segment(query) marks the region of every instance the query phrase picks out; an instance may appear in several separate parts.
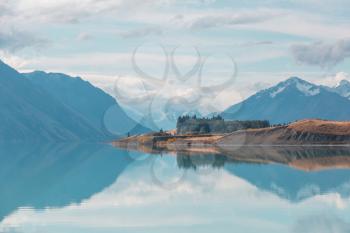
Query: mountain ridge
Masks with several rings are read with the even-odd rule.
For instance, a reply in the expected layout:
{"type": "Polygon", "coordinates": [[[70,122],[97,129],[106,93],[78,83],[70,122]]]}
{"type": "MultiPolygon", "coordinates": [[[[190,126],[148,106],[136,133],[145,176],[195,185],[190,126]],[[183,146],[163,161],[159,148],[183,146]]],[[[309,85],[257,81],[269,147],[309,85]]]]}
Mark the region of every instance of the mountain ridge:
{"type": "Polygon", "coordinates": [[[32,141],[43,140],[55,140],[59,141],[72,140],[103,140],[103,136],[93,129],[89,124],[77,116],[43,89],[35,86],[14,69],[2,62],[0,64],[0,102],[2,107],[0,113],[0,119],[2,123],[0,127],[0,141],[19,141],[28,140],[32,141]]]}
{"type": "MultiPolygon", "coordinates": [[[[94,100],[90,97],[98,96],[102,99],[108,99],[112,106],[116,106],[114,99],[89,83],[79,78],[70,80],[67,75],[60,74],[67,83],[60,81],[55,82],[51,79],[46,80],[53,88],[51,90],[58,90],[54,93],[44,85],[40,85],[25,74],[21,74],[0,60],[0,103],[2,107],[0,111],[0,141],[5,142],[36,141],[109,141],[119,135],[107,131],[107,129],[101,130],[103,123],[101,111],[108,111],[102,108],[97,111],[100,115],[95,115],[95,122],[92,123],[92,116],[86,116],[84,111],[80,111],[90,105],[94,100]],[[85,101],[85,105],[78,102],[73,98],[79,96],[80,89],[84,95],[77,99],[85,101]],[[64,100],[57,93],[68,93],[68,98],[64,100]],[[70,82],[77,82],[77,85],[69,88],[70,82]],[[98,120],[101,127],[96,127],[98,120]],[[58,88],[64,88],[59,90],[58,88]]],[[[115,125],[124,125],[123,121],[115,120],[118,115],[112,115],[109,120],[115,125]]],[[[119,111],[119,115],[125,117],[120,120],[127,119],[121,108],[117,108],[115,112],[119,111]]],[[[42,75],[46,74],[45,72],[37,73],[36,71],[35,75],[41,74],[42,75]]],[[[93,112],[97,109],[92,108],[88,111],[93,112]]],[[[140,129],[145,129],[141,125],[140,129]]]]}
{"type": "Polygon", "coordinates": [[[273,124],[277,124],[286,123],[303,119],[307,119],[316,118],[330,120],[350,120],[350,100],[341,95],[334,90],[330,90],[322,86],[316,85],[296,77],[292,77],[265,90],[260,91],[241,102],[230,107],[220,114],[226,119],[245,120],[268,120],[273,124]]]}
{"type": "Polygon", "coordinates": [[[42,71],[34,71],[34,72],[22,74],[36,85],[42,87],[50,93],[56,98],[77,114],[88,121],[94,128],[103,133],[108,138],[112,138],[118,135],[123,135],[129,132],[129,133],[134,134],[148,132],[149,130],[132,119],[127,115],[114,98],[95,86],[79,77],[74,77],[61,73],[49,73],[42,71]],[[106,112],[109,111],[109,115],[106,119],[106,112]],[[118,122],[111,119],[112,118],[118,119],[118,122]],[[114,115],[110,116],[111,111],[114,115]],[[108,110],[113,109],[113,111],[108,110]]]}

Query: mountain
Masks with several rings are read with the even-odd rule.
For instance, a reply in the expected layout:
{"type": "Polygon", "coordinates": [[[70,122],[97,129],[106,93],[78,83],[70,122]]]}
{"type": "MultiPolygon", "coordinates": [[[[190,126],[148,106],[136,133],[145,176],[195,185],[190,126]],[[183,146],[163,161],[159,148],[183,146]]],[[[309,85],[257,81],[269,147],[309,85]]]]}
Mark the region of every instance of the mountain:
{"type": "Polygon", "coordinates": [[[97,130],[107,137],[112,137],[116,135],[124,135],[128,133],[135,134],[148,132],[149,130],[130,118],[119,105],[114,98],[103,91],[78,77],[73,77],[59,73],[48,73],[40,71],[35,71],[35,72],[23,74],[26,77],[34,84],[39,87],[44,89],[70,109],[86,121],[97,130]]]}
{"type": "Polygon", "coordinates": [[[9,142],[22,141],[106,141],[126,133],[139,133],[148,131],[148,129],[140,125],[128,117],[113,98],[97,88],[79,78],[74,78],[61,74],[49,74],[42,72],[35,72],[28,74],[21,74],[0,60],[0,142],[4,141],[9,142]]]}
{"type": "Polygon", "coordinates": [[[342,80],[337,86],[333,87],[325,87],[327,86],[323,87],[328,90],[336,93],[350,100],[350,82],[346,80],[342,80]]]}
{"type": "Polygon", "coordinates": [[[36,85],[12,68],[0,61],[0,123],[0,141],[52,141],[103,140],[104,136],[87,122],[57,99],[51,95],[44,89],[36,85]]]}
{"type": "Polygon", "coordinates": [[[318,86],[296,77],[293,77],[268,89],[259,92],[240,103],[234,105],[225,110],[221,115],[226,119],[249,120],[254,120],[258,119],[269,120],[272,124],[285,123],[307,118],[315,118],[331,120],[350,120],[350,101],[336,92],[335,90],[330,90],[321,86],[318,86]]]}

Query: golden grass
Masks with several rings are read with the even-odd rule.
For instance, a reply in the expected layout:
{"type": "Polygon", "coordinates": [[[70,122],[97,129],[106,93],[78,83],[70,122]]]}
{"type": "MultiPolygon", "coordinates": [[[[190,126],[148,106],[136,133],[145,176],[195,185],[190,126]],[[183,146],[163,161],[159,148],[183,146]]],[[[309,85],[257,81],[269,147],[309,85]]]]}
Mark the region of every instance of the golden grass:
{"type": "Polygon", "coordinates": [[[323,134],[344,135],[350,135],[350,123],[348,120],[347,122],[343,121],[328,121],[324,120],[308,119],[309,120],[304,120],[293,123],[288,126],[289,129],[292,129],[299,132],[306,132],[323,134]]]}

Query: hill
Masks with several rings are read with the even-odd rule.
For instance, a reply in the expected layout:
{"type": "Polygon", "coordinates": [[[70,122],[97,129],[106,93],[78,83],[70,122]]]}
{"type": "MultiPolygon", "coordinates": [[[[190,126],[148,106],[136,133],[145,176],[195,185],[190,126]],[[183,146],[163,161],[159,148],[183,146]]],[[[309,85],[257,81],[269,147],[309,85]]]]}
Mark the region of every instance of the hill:
{"type": "Polygon", "coordinates": [[[350,122],[343,122],[329,121],[312,119],[310,120],[304,120],[293,123],[289,125],[259,129],[241,130],[225,136],[221,138],[215,143],[219,145],[247,144],[250,145],[282,145],[305,144],[350,144],[350,122]]]}

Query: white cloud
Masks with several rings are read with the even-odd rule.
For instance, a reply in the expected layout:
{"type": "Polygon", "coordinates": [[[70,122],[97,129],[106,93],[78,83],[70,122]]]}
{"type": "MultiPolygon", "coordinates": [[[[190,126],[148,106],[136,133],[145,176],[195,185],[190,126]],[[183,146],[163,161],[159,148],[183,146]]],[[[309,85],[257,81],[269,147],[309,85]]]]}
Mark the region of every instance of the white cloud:
{"type": "Polygon", "coordinates": [[[326,76],[319,79],[317,83],[321,84],[326,86],[333,87],[337,86],[342,80],[346,80],[350,81],[350,77],[348,73],[344,72],[339,72],[333,75],[326,75],[326,76]]]}
{"type": "Polygon", "coordinates": [[[319,40],[330,40],[339,39],[343,38],[350,37],[350,31],[346,29],[349,27],[347,21],[338,21],[333,18],[328,18],[321,14],[318,14],[313,11],[307,11],[295,9],[288,9],[279,8],[281,9],[276,9],[277,13],[279,10],[283,16],[281,17],[277,17],[271,20],[255,23],[257,24],[250,24],[240,28],[263,31],[282,33],[282,34],[300,36],[298,37],[305,38],[305,37],[319,40]]]}
{"type": "Polygon", "coordinates": [[[324,214],[309,216],[302,218],[299,219],[295,224],[293,230],[293,232],[298,233],[315,233],[313,232],[322,233],[345,233],[350,232],[350,223],[341,218],[331,214],[325,213],[324,214]]]}
{"type": "Polygon", "coordinates": [[[150,11],[154,12],[154,9],[179,5],[205,5],[210,3],[211,1],[192,0],[184,1],[180,4],[174,0],[95,0],[62,0],[58,1],[36,0],[34,5],[32,0],[16,0],[16,3],[13,7],[17,13],[23,14],[23,17],[29,18],[32,20],[38,20],[43,22],[66,23],[77,23],[90,17],[99,16],[115,16],[116,14],[120,17],[127,18],[137,16],[138,14],[142,15],[144,11],[150,11]]]}
{"type": "Polygon", "coordinates": [[[18,0],[15,10],[19,13],[24,14],[24,17],[29,17],[33,20],[38,20],[43,22],[66,23],[77,23],[84,19],[94,16],[113,12],[117,12],[128,11],[131,7],[135,10],[144,7],[149,6],[153,3],[155,4],[159,4],[160,0],[153,0],[149,1],[135,0],[130,1],[122,0],[104,0],[100,1],[96,0],[62,0],[58,1],[36,0],[35,4],[30,0],[18,0]]]}
{"type": "Polygon", "coordinates": [[[12,9],[11,9],[13,2],[14,1],[8,0],[2,0],[0,3],[0,18],[5,17],[3,16],[11,15],[12,13],[12,9]]]}
{"type": "Polygon", "coordinates": [[[122,32],[119,33],[120,36],[126,39],[131,38],[137,38],[149,36],[158,36],[162,35],[163,31],[164,30],[159,27],[143,27],[145,28],[141,28],[128,31],[122,32]]]}
{"type": "Polygon", "coordinates": [[[24,27],[23,26],[20,19],[19,21],[16,10],[15,11],[16,1],[11,1],[5,0],[0,2],[0,50],[4,51],[13,52],[29,47],[34,47],[41,48],[48,44],[48,41],[36,35],[31,32],[31,25],[26,25],[28,26],[24,27]]]}
{"type": "Polygon", "coordinates": [[[39,38],[29,33],[23,32],[24,31],[10,30],[12,29],[2,30],[0,28],[0,49],[5,51],[14,52],[20,50],[24,48],[31,47],[42,48],[48,45],[49,41],[44,39],[39,38]]]}
{"type": "MultiPolygon", "coordinates": [[[[21,57],[17,56],[5,51],[1,51],[0,49],[0,54],[1,60],[12,67],[16,69],[19,69],[23,71],[23,72],[27,71],[25,68],[28,64],[28,60],[25,59],[21,57]]],[[[31,70],[30,70],[29,71],[33,71],[31,70]]]]}
{"type": "MultiPolygon", "coordinates": [[[[132,52],[120,52],[122,53],[114,52],[93,52],[89,53],[75,53],[74,55],[60,56],[46,56],[40,55],[27,59],[27,65],[20,69],[33,70],[42,70],[54,72],[77,73],[92,73],[96,72],[103,75],[123,75],[127,70],[128,74],[133,73],[131,62],[132,60],[132,52]]],[[[138,52],[136,56],[137,62],[147,67],[154,65],[155,63],[159,65],[164,63],[164,55],[155,53],[138,52]]],[[[183,62],[187,61],[185,57],[183,57],[183,62]]]]}
{"type": "Polygon", "coordinates": [[[323,13],[328,15],[335,14],[335,15],[347,12],[347,10],[350,6],[349,1],[345,0],[334,0],[330,1],[324,0],[292,0],[294,1],[290,1],[293,5],[302,9],[315,10],[316,10],[323,13]]]}
{"type": "Polygon", "coordinates": [[[93,39],[93,36],[91,34],[83,32],[82,32],[78,34],[76,39],[79,41],[87,41],[93,39]]]}
{"type": "Polygon", "coordinates": [[[190,28],[196,30],[201,29],[205,29],[215,27],[228,26],[239,25],[250,24],[264,21],[269,20],[276,17],[281,16],[281,14],[274,11],[264,10],[256,10],[254,11],[244,11],[237,13],[231,11],[221,12],[217,12],[213,14],[204,15],[194,19],[190,23],[190,28]]]}

